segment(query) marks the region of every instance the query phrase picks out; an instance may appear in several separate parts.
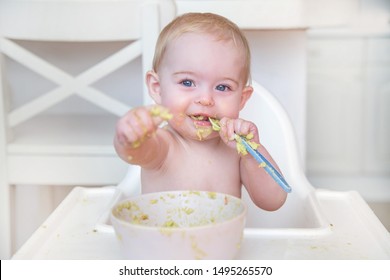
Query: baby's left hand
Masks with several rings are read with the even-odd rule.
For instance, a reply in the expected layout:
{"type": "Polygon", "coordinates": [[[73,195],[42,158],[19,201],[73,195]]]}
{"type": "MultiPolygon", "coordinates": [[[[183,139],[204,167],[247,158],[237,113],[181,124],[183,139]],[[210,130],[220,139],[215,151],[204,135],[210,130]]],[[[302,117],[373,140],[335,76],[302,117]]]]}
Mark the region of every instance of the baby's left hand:
{"type": "Polygon", "coordinates": [[[230,119],[225,117],[220,120],[220,125],[221,129],[219,133],[224,142],[230,147],[236,149],[235,134],[243,136],[247,136],[249,134],[253,135],[252,141],[259,144],[259,139],[258,130],[255,124],[249,121],[241,119],[230,119]]]}

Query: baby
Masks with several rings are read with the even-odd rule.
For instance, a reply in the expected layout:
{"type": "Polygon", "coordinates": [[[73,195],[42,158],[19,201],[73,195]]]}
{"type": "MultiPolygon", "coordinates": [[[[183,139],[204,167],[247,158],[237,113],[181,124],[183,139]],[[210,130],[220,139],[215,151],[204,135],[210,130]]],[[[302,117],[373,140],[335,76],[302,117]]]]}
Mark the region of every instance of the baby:
{"type": "MultiPolygon", "coordinates": [[[[250,135],[252,142],[260,143],[257,126],[253,123],[239,118],[239,113],[251,96],[253,89],[249,84],[250,76],[250,50],[246,39],[237,26],[226,18],[211,13],[189,13],[176,18],[162,30],[157,42],[152,70],[146,73],[146,81],[151,98],[155,101],[156,105],[136,108],[131,110],[118,121],[114,143],[118,155],[128,163],[141,166],[141,181],[143,193],[174,190],[201,190],[226,193],[240,198],[242,184],[246,188],[253,202],[260,208],[271,211],[276,210],[282,206],[286,199],[286,194],[254,159],[249,155],[237,153],[234,135],[250,135]],[[209,117],[219,120],[221,128],[218,132],[213,130],[209,117]],[[160,125],[167,120],[166,126],[160,125]]],[[[259,145],[257,149],[275,166],[277,166],[263,145],[259,145]]]]}

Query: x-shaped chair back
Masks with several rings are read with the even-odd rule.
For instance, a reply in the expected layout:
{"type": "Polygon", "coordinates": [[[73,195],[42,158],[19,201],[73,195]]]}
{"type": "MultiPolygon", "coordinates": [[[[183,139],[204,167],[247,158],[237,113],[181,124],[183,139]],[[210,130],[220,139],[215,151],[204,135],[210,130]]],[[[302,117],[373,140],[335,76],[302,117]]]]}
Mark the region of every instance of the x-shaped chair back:
{"type": "Polygon", "coordinates": [[[0,42],[2,52],[11,58],[53,82],[58,83],[58,87],[15,109],[8,114],[8,124],[13,127],[25,121],[46,110],[73,95],[77,95],[113,114],[120,116],[128,110],[129,106],[90,86],[90,85],[119,68],[141,54],[141,42],[137,41],[131,44],[99,63],[75,77],[72,76],[64,71],[25,49],[8,39],[2,38],[0,42]]]}
{"type": "MultiPolygon", "coordinates": [[[[77,95],[91,103],[115,115],[120,116],[130,109],[129,105],[119,101],[97,89],[90,86],[90,85],[138,57],[142,55],[143,72],[145,73],[151,66],[151,60],[153,56],[154,45],[160,28],[159,15],[159,7],[154,3],[150,3],[142,7],[142,15],[140,19],[141,30],[139,38],[127,38],[133,39],[131,43],[122,49],[78,75],[73,76],[56,66],[51,64],[47,61],[12,41],[12,35],[8,37],[0,37],[0,52],[16,61],[49,80],[57,84],[58,87],[12,110],[8,113],[7,122],[11,128],[16,126],[43,112],[53,106],[73,95],[77,95]]],[[[150,100],[144,85],[143,96],[144,103],[148,103],[150,100]]],[[[10,10],[8,13],[12,12],[13,7],[11,4],[10,10]]],[[[19,39],[31,39],[29,38],[16,38],[19,39]]]]}

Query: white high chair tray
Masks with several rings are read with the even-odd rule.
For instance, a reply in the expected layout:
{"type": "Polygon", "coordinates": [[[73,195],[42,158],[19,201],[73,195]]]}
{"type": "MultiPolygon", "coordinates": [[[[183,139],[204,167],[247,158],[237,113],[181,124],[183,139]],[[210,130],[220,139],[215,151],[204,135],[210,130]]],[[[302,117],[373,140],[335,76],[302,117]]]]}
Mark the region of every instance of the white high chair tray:
{"type": "MultiPolygon", "coordinates": [[[[327,228],[305,228],[299,229],[277,228],[245,228],[243,243],[238,259],[390,259],[390,236],[368,206],[356,192],[336,192],[324,190],[315,190],[321,207],[330,223],[327,228]]],[[[116,187],[88,188],[77,187],[70,194],[13,257],[13,259],[123,259],[121,251],[113,229],[108,222],[108,211],[112,204],[122,196],[120,192],[116,187]]]]}

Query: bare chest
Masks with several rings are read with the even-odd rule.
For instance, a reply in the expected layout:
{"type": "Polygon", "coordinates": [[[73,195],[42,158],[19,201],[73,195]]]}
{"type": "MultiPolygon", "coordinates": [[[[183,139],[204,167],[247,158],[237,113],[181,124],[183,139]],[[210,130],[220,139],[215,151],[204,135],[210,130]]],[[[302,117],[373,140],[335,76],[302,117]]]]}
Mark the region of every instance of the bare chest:
{"type": "Polygon", "coordinates": [[[239,197],[241,193],[241,184],[239,168],[239,159],[235,151],[226,150],[207,152],[197,150],[191,151],[185,150],[177,152],[169,158],[161,169],[157,170],[142,170],[142,184],[143,192],[165,191],[172,190],[201,190],[228,193],[239,197]]]}

